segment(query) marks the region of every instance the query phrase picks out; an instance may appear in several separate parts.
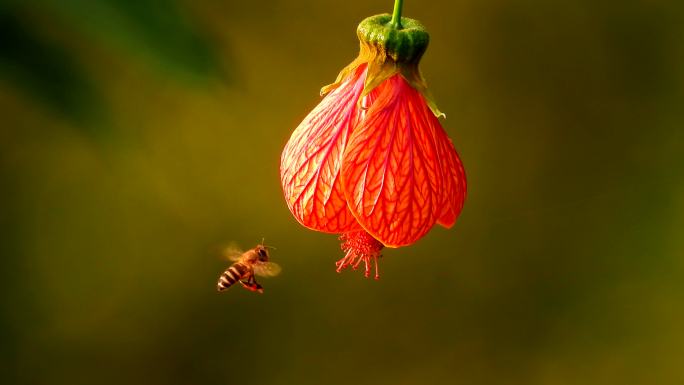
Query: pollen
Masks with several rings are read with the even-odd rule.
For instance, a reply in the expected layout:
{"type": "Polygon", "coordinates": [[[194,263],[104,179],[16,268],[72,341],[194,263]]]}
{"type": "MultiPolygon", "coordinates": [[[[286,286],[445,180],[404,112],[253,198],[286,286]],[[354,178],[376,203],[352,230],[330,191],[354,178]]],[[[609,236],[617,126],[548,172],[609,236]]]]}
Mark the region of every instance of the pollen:
{"type": "Polygon", "coordinates": [[[364,262],[365,272],[364,274],[367,279],[370,275],[373,264],[375,268],[375,280],[379,279],[378,258],[382,257],[381,251],[384,247],[382,243],[377,240],[365,231],[362,230],[343,233],[339,238],[342,242],[341,249],[345,252],[345,256],[336,263],[338,273],[350,266],[354,270],[358,269],[361,263],[364,262]]]}

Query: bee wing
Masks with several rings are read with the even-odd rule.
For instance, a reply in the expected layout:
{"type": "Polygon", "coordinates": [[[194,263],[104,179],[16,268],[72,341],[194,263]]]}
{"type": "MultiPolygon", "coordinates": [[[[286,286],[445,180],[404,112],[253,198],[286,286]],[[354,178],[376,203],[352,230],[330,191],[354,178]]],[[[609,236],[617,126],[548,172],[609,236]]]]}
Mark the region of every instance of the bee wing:
{"type": "Polygon", "coordinates": [[[281,272],[281,268],[278,264],[271,262],[260,262],[254,264],[253,268],[254,274],[265,277],[272,277],[277,275],[281,272]]]}
{"type": "Polygon", "coordinates": [[[232,261],[238,261],[244,252],[235,243],[231,243],[223,249],[222,254],[223,256],[232,261]]]}

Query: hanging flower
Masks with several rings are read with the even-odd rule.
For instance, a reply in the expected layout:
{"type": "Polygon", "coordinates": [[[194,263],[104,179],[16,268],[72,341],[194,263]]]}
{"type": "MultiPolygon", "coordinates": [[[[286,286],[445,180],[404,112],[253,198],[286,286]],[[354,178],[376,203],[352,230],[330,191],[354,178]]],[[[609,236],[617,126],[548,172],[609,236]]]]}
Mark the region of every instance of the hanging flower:
{"type": "Polygon", "coordinates": [[[342,246],[345,256],[337,262],[337,272],[349,266],[356,269],[363,261],[367,278],[372,268],[375,264],[375,279],[379,277],[377,260],[383,247],[398,247],[412,244],[422,237],[437,223],[447,228],[453,225],[463,206],[466,190],[464,169],[452,143],[441,126],[438,118],[441,114],[427,92],[426,84],[418,68],[418,64],[429,43],[429,36],[422,25],[414,20],[400,17],[401,0],[393,16],[387,14],[370,17],[361,22],[357,30],[360,43],[360,55],[340,73],[336,81],[320,90],[325,97],[294,131],[282,154],[281,163],[281,180],[286,201],[295,218],[304,226],[317,231],[341,234],[342,246]]]}

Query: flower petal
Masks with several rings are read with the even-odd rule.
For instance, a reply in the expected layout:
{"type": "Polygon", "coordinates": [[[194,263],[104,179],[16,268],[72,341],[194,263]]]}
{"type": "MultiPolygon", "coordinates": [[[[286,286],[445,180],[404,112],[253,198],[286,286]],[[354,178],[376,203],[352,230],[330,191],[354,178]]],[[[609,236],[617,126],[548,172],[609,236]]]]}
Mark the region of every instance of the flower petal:
{"type": "Polygon", "coordinates": [[[437,118],[432,116],[433,124],[437,126],[434,132],[438,135],[439,151],[439,156],[442,163],[441,169],[447,171],[443,173],[442,194],[443,210],[437,222],[444,227],[449,228],[453,226],[463,206],[466,194],[466,182],[465,171],[460,159],[452,143],[441,126],[437,118]]]}
{"type": "Polygon", "coordinates": [[[354,230],[360,228],[349,210],[340,185],[339,174],[347,141],[359,118],[357,103],[363,88],[365,76],[365,65],[362,65],[346,78],[342,83],[324,98],[321,102],[302,122],[293,133],[284,150],[281,159],[281,181],[287,204],[296,219],[305,226],[318,231],[336,233],[354,230]]]}
{"type": "Polygon", "coordinates": [[[368,110],[364,120],[353,132],[344,155],[344,163],[342,169],[342,185],[350,210],[364,229],[386,246],[397,247],[413,243],[427,233],[442,213],[443,198],[440,192],[444,178],[440,166],[440,146],[437,140],[441,137],[434,131],[440,127],[430,123],[434,116],[427,106],[421,94],[410,86],[400,75],[395,75],[376,88],[371,94],[377,97],[368,110]]]}

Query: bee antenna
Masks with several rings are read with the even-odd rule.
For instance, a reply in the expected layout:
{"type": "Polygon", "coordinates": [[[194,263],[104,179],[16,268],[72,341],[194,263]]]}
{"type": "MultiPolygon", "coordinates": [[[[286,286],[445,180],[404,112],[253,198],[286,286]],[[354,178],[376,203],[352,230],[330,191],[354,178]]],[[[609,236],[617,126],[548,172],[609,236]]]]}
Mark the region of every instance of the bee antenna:
{"type": "Polygon", "coordinates": [[[260,245],[265,248],[269,249],[276,250],[276,248],[272,246],[265,245],[265,237],[263,237],[261,242],[260,245]]]}

